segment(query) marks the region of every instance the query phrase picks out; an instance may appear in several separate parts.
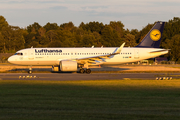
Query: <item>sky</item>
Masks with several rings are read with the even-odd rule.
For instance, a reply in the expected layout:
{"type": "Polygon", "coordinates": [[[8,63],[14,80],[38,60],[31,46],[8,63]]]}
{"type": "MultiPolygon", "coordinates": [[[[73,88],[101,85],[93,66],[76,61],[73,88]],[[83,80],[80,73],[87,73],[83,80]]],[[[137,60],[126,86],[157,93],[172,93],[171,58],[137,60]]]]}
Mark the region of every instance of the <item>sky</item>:
{"type": "Polygon", "coordinates": [[[0,15],[4,16],[9,24],[15,26],[23,27],[23,28],[28,26],[34,23],[34,22],[38,22],[42,26],[46,25],[48,22],[52,23],[56,23],[59,25],[64,23],[73,22],[75,26],[79,26],[81,22],[88,23],[93,21],[100,22],[104,24],[108,24],[112,21],[120,21],[124,24],[124,28],[129,30],[136,29],[140,30],[144,27],[149,23],[151,24],[157,21],[168,21],[174,17],[180,17],[180,0],[0,0],[0,15]]]}

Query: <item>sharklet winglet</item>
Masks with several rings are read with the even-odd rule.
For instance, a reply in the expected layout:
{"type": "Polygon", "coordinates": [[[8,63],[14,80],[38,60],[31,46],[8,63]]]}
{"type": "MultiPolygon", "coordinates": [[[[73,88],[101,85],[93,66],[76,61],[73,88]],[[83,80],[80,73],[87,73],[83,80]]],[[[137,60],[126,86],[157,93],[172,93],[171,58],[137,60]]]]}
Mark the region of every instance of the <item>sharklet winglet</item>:
{"type": "Polygon", "coordinates": [[[115,53],[115,54],[119,54],[123,48],[125,44],[125,41],[117,50],[115,53]]]}

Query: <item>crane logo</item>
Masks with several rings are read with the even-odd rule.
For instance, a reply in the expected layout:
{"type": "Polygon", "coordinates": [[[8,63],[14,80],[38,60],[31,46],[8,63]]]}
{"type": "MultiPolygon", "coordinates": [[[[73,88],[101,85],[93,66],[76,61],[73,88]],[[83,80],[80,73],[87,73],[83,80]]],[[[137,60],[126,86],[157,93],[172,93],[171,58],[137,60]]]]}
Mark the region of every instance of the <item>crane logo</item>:
{"type": "Polygon", "coordinates": [[[157,29],[153,29],[155,30],[152,30],[150,34],[150,38],[154,41],[158,41],[161,37],[161,32],[157,29]]]}

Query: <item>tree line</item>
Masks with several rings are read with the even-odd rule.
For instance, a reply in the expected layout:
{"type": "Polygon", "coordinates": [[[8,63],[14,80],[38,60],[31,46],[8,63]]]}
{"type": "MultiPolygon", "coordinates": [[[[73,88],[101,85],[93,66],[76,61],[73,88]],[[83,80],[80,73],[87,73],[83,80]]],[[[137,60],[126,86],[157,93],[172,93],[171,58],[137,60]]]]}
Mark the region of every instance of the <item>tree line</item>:
{"type": "MultiPolygon", "coordinates": [[[[141,30],[134,29],[130,30],[124,28],[124,24],[120,21],[112,21],[111,20],[109,24],[105,24],[97,22],[81,23],[77,28],[72,22],[64,23],[60,25],[56,23],[48,23],[42,27],[39,23],[35,22],[25,28],[21,28],[17,26],[13,26],[9,25],[5,18],[2,16],[0,16],[0,53],[14,53],[18,50],[25,48],[36,47],[89,47],[93,46],[98,47],[104,46],[105,47],[116,47],[120,46],[123,42],[127,42],[125,46],[133,47],[140,43],[145,36],[155,23],[153,24],[149,24],[141,30]]],[[[165,55],[169,60],[176,61],[180,61],[180,48],[179,50],[180,42],[180,18],[174,17],[173,19],[168,21],[165,25],[161,46],[162,48],[171,49],[169,54],[165,55]]]]}

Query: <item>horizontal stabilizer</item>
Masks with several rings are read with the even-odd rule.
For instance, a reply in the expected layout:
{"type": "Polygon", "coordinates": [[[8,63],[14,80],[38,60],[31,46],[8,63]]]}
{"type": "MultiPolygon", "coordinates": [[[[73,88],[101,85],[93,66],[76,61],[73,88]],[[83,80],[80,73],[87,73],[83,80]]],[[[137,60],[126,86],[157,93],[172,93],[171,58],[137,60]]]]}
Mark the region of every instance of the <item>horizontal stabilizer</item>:
{"type": "Polygon", "coordinates": [[[171,49],[162,49],[164,50],[153,51],[149,53],[155,53],[168,51],[171,49]]]}

